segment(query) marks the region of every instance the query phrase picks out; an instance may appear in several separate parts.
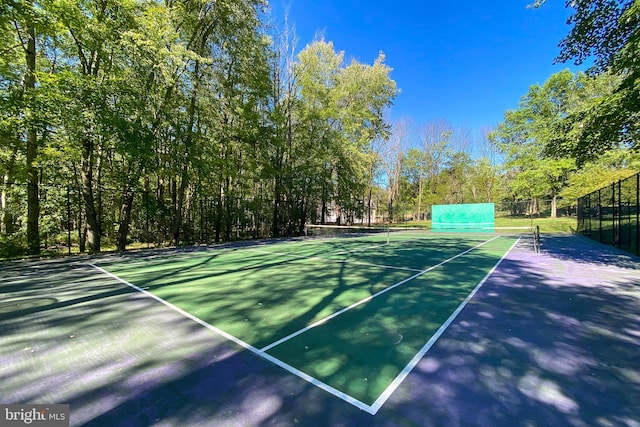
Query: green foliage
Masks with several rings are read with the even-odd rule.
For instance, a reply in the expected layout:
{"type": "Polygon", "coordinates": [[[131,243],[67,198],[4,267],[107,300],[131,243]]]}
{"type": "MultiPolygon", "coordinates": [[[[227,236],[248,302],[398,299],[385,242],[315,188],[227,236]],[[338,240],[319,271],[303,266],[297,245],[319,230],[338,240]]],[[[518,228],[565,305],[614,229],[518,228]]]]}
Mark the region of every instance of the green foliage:
{"type": "Polygon", "coordinates": [[[614,63],[620,59],[619,55],[624,49],[637,35],[637,11],[638,5],[636,0],[575,0],[567,3],[573,12],[567,23],[573,26],[568,35],[560,44],[561,50],[558,60],[562,62],[573,59],[579,64],[595,55],[595,64],[594,71],[600,72],[605,71],[614,63]]]}
{"type": "Polygon", "coordinates": [[[26,235],[22,233],[20,234],[14,234],[6,236],[0,236],[0,259],[5,259],[22,256],[28,254],[26,243],[26,235]]]}
{"type": "MultiPolygon", "coordinates": [[[[300,53],[294,70],[299,86],[300,108],[297,112],[298,124],[298,137],[305,142],[306,149],[303,155],[307,160],[302,165],[314,177],[309,182],[314,199],[324,206],[328,203],[335,202],[347,216],[362,216],[364,209],[364,195],[373,178],[370,172],[374,161],[370,147],[373,141],[386,135],[388,127],[383,120],[383,112],[391,103],[396,94],[395,82],[390,78],[391,69],[384,64],[384,55],[380,54],[372,66],[353,61],[348,66],[343,64],[344,52],[335,53],[332,43],[319,40],[309,45],[300,53]]],[[[325,221],[325,212],[321,212],[320,222],[325,221]]]]}
{"type": "Polygon", "coordinates": [[[372,65],[360,63],[343,64],[344,53],[334,53],[331,43],[313,42],[283,68],[277,58],[283,48],[273,44],[261,22],[266,2],[255,0],[152,2],[133,0],[39,1],[0,2],[0,107],[0,174],[3,178],[0,234],[10,237],[22,232],[25,206],[24,184],[27,179],[25,130],[37,129],[37,155],[34,162],[41,184],[39,191],[42,202],[40,230],[45,245],[71,221],[80,250],[100,251],[103,244],[122,249],[134,239],[150,239],[158,243],[189,243],[201,238],[220,240],[298,233],[305,222],[318,220],[315,205],[335,203],[351,218],[362,215],[372,167],[370,143],[388,130],[382,114],[397,92],[382,53],[372,65]],[[25,23],[32,23],[37,32],[37,86],[27,94],[21,86],[26,70],[24,49],[19,40],[25,23]],[[66,186],[70,189],[69,205],[66,200],[66,186]]]}
{"type": "Polygon", "coordinates": [[[505,166],[514,172],[511,184],[511,194],[514,199],[523,199],[547,197],[556,198],[564,186],[568,175],[575,167],[575,162],[572,158],[557,156],[549,156],[548,152],[554,152],[559,145],[571,143],[571,139],[561,131],[564,121],[568,114],[578,107],[588,77],[580,73],[574,75],[566,70],[550,77],[544,84],[530,87],[528,94],[522,98],[518,110],[505,112],[505,119],[490,136],[491,140],[504,154],[506,158],[505,166]]]}
{"type": "MultiPolygon", "coordinates": [[[[573,25],[571,31],[561,43],[561,51],[557,60],[563,62],[573,59],[578,65],[590,58],[594,58],[594,64],[589,73],[594,75],[603,76],[608,74],[616,77],[619,82],[607,93],[599,92],[598,96],[587,100],[578,110],[569,114],[565,121],[565,131],[572,133],[572,144],[562,144],[558,150],[577,159],[579,164],[592,159],[608,150],[623,147],[635,148],[640,135],[640,58],[640,3],[636,0],[577,0],[566,3],[574,11],[568,22],[573,25]]],[[[537,1],[534,5],[538,6],[545,1],[537,1]]]]}
{"type": "Polygon", "coordinates": [[[562,198],[568,200],[572,201],[593,191],[611,184],[634,174],[640,169],[640,154],[636,152],[628,150],[619,149],[609,151],[593,161],[585,164],[577,171],[569,176],[567,187],[561,193],[562,198]]]}
{"type": "Polygon", "coordinates": [[[518,110],[505,112],[505,119],[491,135],[492,142],[505,154],[511,197],[517,199],[561,197],[564,201],[560,206],[573,204],[577,197],[632,173],[631,171],[638,168],[637,154],[626,146],[620,149],[616,138],[611,137],[608,143],[599,142],[585,145],[585,141],[603,137],[608,130],[601,120],[603,111],[610,107],[614,114],[624,114],[622,109],[607,104],[617,98],[616,91],[622,81],[620,76],[606,73],[591,77],[581,73],[574,74],[564,71],[553,75],[542,85],[532,86],[527,95],[523,97],[518,110]]]}

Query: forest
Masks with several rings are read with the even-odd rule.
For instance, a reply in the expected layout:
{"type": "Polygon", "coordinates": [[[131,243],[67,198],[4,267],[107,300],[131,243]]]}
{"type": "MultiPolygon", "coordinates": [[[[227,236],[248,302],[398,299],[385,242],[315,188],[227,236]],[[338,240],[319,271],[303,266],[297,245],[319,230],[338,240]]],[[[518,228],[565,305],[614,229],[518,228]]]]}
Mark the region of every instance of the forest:
{"type": "Polygon", "coordinates": [[[321,38],[299,49],[294,31],[270,24],[268,3],[262,0],[0,0],[0,256],[33,255],[71,240],[77,251],[94,253],[109,249],[124,250],[134,244],[175,245],[301,235],[306,223],[368,224],[427,218],[431,204],[481,202],[516,204],[527,200],[527,209],[535,209],[539,201],[550,200],[550,215],[574,205],[577,197],[640,170],[637,146],[640,124],[640,3],[634,0],[579,0],[566,3],[573,11],[570,33],[560,43],[558,62],[595,60],[588,72],[562,71],[529,88],[516,109],[505,112],[503,122],[479,135],[441,120],[417,124],[408,119],[389,120],[388,112],[399,92],[383,53],[371,64],[345,59],[348,55],[321,38]]]}

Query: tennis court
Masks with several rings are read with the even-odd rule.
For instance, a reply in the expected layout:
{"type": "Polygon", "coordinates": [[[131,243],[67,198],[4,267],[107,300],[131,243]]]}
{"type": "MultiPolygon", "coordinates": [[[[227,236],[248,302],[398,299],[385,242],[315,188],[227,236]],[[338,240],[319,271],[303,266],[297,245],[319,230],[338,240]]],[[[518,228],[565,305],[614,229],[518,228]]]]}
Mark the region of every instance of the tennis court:
{"type": "Polygon", "coordinates": [[[148,259],[95,263],[95,267],[118,280],[144,290],[222,332],[241,345],[362,409],[375,413],[395,385],[412,366],[412,361],[515,242],[516,238],[490,235],[463,239],[411,232],[395,232],[391,240],[384,234],[310,240],[203,252],[148,259]]]}
{"type": "MultiPolygon", "coordinates": [[[[161,250],[96,257],[80,261],[37,264],[9,264],[3,271],[1,292],[11,298],[0,305],[0,319],[7,334],[3,334],[3,393],[12,402],[53,399],[62,404],[74,399],[65,394],[34,392],[32,384],[52,384],[44,369],[61,385],[77,361],[78,337],[82,337],[81,349],[95,362],[109,361],[100,369],[86,367],[71,377],[85,385],[75,384],[76,388],[100,389],[99,384],[114,382],[118,375],[106,367],[124,364],[122,354],[145,358],[152,352],[155,367],[137,381],[163,382],[162,371],[190,360],[197,373],[242,350],[242,366],[261,360],[270,377],[284,375],[306,383],[289,395],[299,394],[301,387],[313,396],[327,396],[373,418],[360,418],[363,424],[390,419],[379,414],[390,400],[393,407],[408,397],[405,382],[412,383],[418,365],[433,362],[427,355],[446,330],[460,328],[460,313],[489,280],[494,280],[516,252],[532,257],[546,256],[535,252],[531,236],[487,233],[453,234],[408,230],[394,233],[359,234],[340,237],[267,241],[187,250],[161,250]],[[166,329],[183,330],[171,339],[184,343],[176,350],[170,340],[159,344],[173,349],[165,355],[153,352],[155,329],[167,319],[184,319],[166,329]],[[100,325],[100,333],[78,333],[77,324],[100,325]],[[199,358],[214,351],[216,363],[199,358]],[[32,350],[47,354],[34,359],[32,350]],[[63,316],[53,323],[48,316],[63,316]],[[142,315],[152,309],[153,315],[142,315]]],[[[96,416],[94,407],[76,403],[78,425],[91,421],[96,425],[114,423],[114,408],[104,411],[111,416],[96,416]]],[[[170,409],[145,425],[172,419],[170,409]]],[[[237,420],[238,413],[228,415],[226,421],[237,420]]],[[[120,407],[126,407],[127,399],[120,399],[120,407]]],[[[254,425],[245,419],[239,425],[254,425]]],[[[224,387],[217,378],[216,387],[224,387]]]]}

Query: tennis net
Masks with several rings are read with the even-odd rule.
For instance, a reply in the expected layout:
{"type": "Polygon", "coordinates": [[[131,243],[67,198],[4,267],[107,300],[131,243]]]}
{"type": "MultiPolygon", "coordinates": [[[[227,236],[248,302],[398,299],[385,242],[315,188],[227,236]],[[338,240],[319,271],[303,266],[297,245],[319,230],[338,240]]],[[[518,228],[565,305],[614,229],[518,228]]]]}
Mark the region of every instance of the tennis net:
{"type": "Polygon", "coordinates": [[[305,228],[305,238],[333,238],[376,243],[388,243],[408,241],[420,239],[427,237],[428,228],[412,227],[401,227],[379,226],[374,227],[360,226],[317,225],[308,224],[305,228]]]}

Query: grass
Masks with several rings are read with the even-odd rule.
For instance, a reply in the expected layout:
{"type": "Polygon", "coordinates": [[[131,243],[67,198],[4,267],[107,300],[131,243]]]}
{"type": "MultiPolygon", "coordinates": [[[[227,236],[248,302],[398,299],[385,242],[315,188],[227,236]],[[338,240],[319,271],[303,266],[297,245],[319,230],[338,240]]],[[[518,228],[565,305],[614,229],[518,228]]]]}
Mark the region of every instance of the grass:
{"type": "Polygon", "coordinates": [[[495,226],[498,227],[539,226],[541,233],[570,233],[577,228],[577,219],[573,217],[545,218],[524,218],[502,217],[497,217],[495,220],[495,226]]]}

